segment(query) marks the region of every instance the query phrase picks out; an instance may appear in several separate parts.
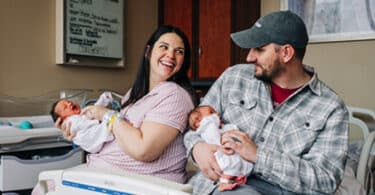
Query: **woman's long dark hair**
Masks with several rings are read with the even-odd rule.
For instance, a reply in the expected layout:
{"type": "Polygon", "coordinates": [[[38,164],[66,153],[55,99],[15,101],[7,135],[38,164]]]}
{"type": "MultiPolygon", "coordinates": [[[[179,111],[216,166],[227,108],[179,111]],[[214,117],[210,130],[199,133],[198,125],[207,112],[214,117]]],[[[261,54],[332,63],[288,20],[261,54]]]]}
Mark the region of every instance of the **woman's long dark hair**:
{"type": "Polygon", "coordinates": [[[174,82],[185,89],[190,95],[195,106],[199,103],[198,96],[193,88],[187,75],[190,65],[191,54],[191,50],[190,45],[188,39],[184,33],[178,28],[173,26],[167,26],[163,25],[158,28],[151,36],[147,42],[139,67],[133,86],[132,86],[129,98],[121,107],[123,108],[129,105],[134,103],[140,99],[144,96],[149,92],[150,72],[150,66],[149,57],[156,41],[158,41],[161,36],[166,33],[174,33],[178,35],[182,40],[184,44],[184,60],[181,67],[179,71],[177,72],[166,81],[174,82]]]}

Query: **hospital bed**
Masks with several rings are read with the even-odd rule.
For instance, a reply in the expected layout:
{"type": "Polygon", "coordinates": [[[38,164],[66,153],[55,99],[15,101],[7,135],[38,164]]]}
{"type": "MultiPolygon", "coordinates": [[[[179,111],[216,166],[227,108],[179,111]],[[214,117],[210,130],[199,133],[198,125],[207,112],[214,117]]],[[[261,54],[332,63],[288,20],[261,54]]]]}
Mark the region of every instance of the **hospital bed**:
{"type": "Polygon", "coordinates": [[[125,195],[138,194],[161,195],[187,195],[192,193],[192,186],[188,184],[183,184],[177,183],[151,176],[123,172],[121,173],[112,171],[88,168],[85,164],[68,169],[42,172],[39,176],[39,183],[43,193],[47,192],[47,181],[52,180],[56,183],[55,190],[46,194],[51,195],[80,194],[80,195],[99,194],[120,194],[125,195]]]}
{"type": "MultiPolygon", "coordinates": [[[[42,172],[39,176],[39,183],[46,194],[50,195],[69,194],[67,193],[76,194],[153,194],[191,194],[192,190],[192,186],[188,184],[180,184],[153,177],[131,173],[119,173],[108,171],[88,168],[84,165],[80,165],[69,169],[49,171],[42,172]],[[55,182],[56,187],[55,191],[47,192],[47,187],[46,182],[51,180],[55,182]]],[[[349,107],[350,115],[350,125],[351,137],[354,131],[354,143],[360,143],[354,158],[355,164],[352,168],[354,172],[345,173],[345,178],[349,178],[349,180],[345,179],[337,191],[336,195],[349,195],[372,194],[374,191],[374,176],[373,172],[375,167],[374,162],[375,150],[374,152],[375,131],[370,131],[367,124],[355,115],[354,112],[360,112],[369,115],[375,120],[375,116],[374,111],[349,107]],[[358,133],[360,137],[358,140],[358,133]]],[[[186,170],[191,173],[191,164],[188,163],[189,170],[186,170]]]]}

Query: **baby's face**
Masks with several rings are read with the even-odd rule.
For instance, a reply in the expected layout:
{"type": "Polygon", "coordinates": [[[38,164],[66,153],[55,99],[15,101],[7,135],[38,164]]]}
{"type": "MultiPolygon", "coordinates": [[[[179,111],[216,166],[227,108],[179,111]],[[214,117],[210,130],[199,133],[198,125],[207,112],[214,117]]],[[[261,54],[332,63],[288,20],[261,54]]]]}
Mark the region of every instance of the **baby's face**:
{"type": "Polygon", "coordinates": [[[64,119],[69,116],[77,114],[80,114],[81,110],[79,104],[76,103],[65,99],[62,99],[64,100],[59,101],[56,106],[55,109],[55,113],[59,115],[62,119],[64,119]]]}
{"type": "Polygon", "coordinates": [[[193,110],[189,117],[189,125],[191,129],[196,130],[200,125],[201,119],[212,114],[216,113],[214,109],[212,107],[208,106],[197,107],[194,111],[193,110]]]}

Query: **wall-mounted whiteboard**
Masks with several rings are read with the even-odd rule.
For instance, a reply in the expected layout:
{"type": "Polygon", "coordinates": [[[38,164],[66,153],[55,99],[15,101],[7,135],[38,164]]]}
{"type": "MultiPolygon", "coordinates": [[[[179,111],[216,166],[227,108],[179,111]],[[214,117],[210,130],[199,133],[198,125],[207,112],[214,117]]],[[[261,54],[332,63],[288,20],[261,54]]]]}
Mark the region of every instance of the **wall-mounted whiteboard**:
{"type": "Polygon", "coordinates": [[[90,65],[95,66],[111,66],[122,67],[123,63],[124,51],[123,47],[124,43],[124,0],[56,0],[56,16],[57,54],[57,64],[64,64],[90,65]]]}
{"type": "Polygon", "coordinates": [[[66,0],[66,16],[65,21],[66,29],[65,27],[66,39],[66,52],[69,54],[75,54],[93,56],[117,58],[122,58],[123,54],[123,0],[66,0]]]}

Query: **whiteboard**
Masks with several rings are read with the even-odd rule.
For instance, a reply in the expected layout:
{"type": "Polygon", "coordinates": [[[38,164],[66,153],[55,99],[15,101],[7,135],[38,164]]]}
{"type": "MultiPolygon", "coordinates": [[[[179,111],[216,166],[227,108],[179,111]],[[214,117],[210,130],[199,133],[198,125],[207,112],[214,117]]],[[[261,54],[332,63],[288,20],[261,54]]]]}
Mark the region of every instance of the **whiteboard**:
{"type": "Polygon", "coordinates": [[[113,58],[123,58],[123,13],[124,5],[123,7],[124,0],[66,0],[64,5],[65,9],[65,42],[65,52],[68,54],[100,57],[113,58]]]}

